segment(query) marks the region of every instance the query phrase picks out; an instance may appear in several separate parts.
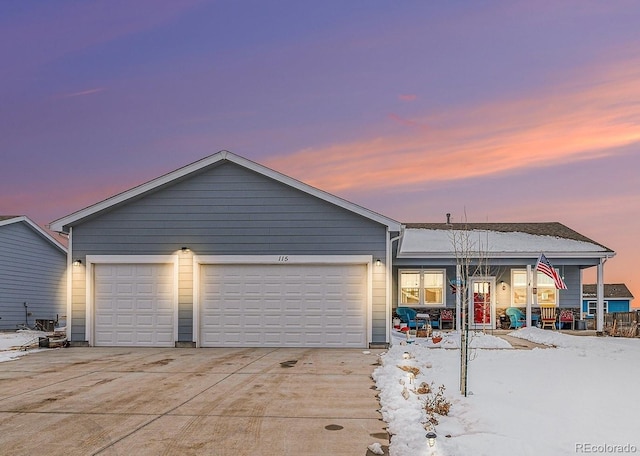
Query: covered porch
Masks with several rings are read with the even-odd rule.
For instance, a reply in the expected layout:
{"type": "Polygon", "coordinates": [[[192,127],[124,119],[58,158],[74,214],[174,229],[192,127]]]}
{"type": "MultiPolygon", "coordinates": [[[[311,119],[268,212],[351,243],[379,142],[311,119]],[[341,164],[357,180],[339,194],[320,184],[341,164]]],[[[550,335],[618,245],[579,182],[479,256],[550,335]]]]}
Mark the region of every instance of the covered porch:
{"type": "Polygon", "coordinates": [[[515,327],[542,325],[542,312],[553,313],[556,322],[544,327],[550,329],[583,330],[582,296],[583,272],[590,268],[596,268],[597,284],[596,297],[598,304],[596,331],[601,332],[604,326],[604,267],[607,260],[615,255],[613,251],[558,223],[470,224],[407,224],[398,242],[393,264],[392,311],[406,306],[421,314],[438,315],[444,309],[451,311],[456,316],[452,328],[462,328],[463,324],[471,329],[513,329],[511,320],[507,315],[507,309],[517,309],[521,315],[517,317],[515,327]],[[566,284],[566,289],[557,289],[552,278],[534,269],[542,252],[549,259],[556,273],[566,284]]]}

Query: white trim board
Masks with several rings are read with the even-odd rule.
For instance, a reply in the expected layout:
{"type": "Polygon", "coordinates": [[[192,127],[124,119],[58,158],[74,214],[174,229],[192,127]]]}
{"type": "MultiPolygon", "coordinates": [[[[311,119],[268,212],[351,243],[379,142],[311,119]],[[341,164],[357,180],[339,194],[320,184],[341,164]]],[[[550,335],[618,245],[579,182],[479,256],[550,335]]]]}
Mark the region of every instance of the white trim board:
{"type": "Polygon", "coordinates": [[[42,237],[64,253],[67,254],[67,248],[34,222],[26,216],[19,216],[11,218],[0,221],[0,227],[16,223],[24,222],[33,230],[42,237]]]}
{"type": "Polygon", "coordinates": [[[174,344],[178,339],[178,311],[179,261],[178,254],[173,255],[86,255],[86,269],[85,273],[86,287],[85,308],[86,312],[85,323],[85,336],[90,346],[94,346],[95,340],[95,323],[94,319],[95,315],[95,295],[94,290],[95,278],[94,265],[99,264],[173,264],[173,293],[172,302],[174,310],[173,320],[173,336],[174,344]]]}
{"type": "Polygon", "coordinates": [[[53,231],[61,232],[66,231],[66,227],[111,207],[117,205],[210,166],[228,161],[253,171],[340,207],[387,226],[390,231],[401,231],[401,223],[358,205],[316,188],[247,159],[226,151],[221,151],[133,188],[111,197],[52,222],[50,226],[53,231]]]}
{"type": "Polygon", "coordinates": [[[193,337],[196,347],[200,347],[200,324],[201,302],[200,289],[201,285],[200,272],[200,266],[212,264],[249,264],[278,265],[296,264],[300,265],[337,264],[355,264],[367,266],[367,305],[366,313],[367,317],[366,326],[366,345],[370,344],[373,336],[373,255],[348,255],[344,256],[334,255],[286,255],[282,256],[274,255],[205,255],[201,256],[193,255],[193,337]]]}

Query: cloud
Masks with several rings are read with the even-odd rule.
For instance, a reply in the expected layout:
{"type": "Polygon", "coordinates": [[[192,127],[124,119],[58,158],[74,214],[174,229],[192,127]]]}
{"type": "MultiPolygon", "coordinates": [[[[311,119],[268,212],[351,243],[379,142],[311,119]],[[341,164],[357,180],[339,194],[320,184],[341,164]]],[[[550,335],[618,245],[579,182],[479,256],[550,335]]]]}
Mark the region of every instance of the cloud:
{"type": "Polygon", "coordinates": [[[0,52],[3,56],[3,64],[0,68],[0,75],[4,78],[23,79],[25,73],[92,47],[100,45],[132,35],[163,27],[182,15],[202,4],[207,0],[183,0],[179,2],[171,0],[141,0],[134,2],[123,0],[98,0],[91,2],[40,2],[34,4],[13,16],[11,21],[5,21],[0,28],[0,52]],[[21,44],[17,47],[16,40],[21,44]]]}
{"type": "Polygon", "coordinates": [[[426,125],[423,125],[417,121],[405,118],[398,115],[394,113],[390,113],[389,115],[388,113],[388,118],[401,125],[411,127],[426,128],[426,125]]]}
{"type": "MultiPolygon", "coordinates": [[[[623,60],[600,71],[598,66],[586,68],[567,79],[571,82],[514,99],[476,106],[468,106],[412,119],[404,119],[394,115],[388,117],[396,124],[430,126],[426,128],[405,129],[399,126],[389,134],[372,135],[348,142],[307,149],[269,160],[268,165],[328,191],[363,190],[374,188],[403,188],[432,185],[444,181],[494,175],[534,167],[543,167],[602,157],[616,153],[615,148],[640,142],[640,83],[640,58],[623,60]]],[[[376,131],[390,130],[377,125],[376,131]]]]}
{"type": "Polygon", "coordinates": [[[54,97],[52,98],[58,99],[62,99],[90,95],[102,92],[106,90],[106,88],[102,87],[97,87],[99,88],[94,88],[81,91],[61,94],[54,95],[54,97]]]}
{"type": "Polygon", "coordinates": [[[417,99],[417,95],[413,94],[400,94],[397,98],[401,101],[408,102],[412,102],[416,100],[417,99]]]}

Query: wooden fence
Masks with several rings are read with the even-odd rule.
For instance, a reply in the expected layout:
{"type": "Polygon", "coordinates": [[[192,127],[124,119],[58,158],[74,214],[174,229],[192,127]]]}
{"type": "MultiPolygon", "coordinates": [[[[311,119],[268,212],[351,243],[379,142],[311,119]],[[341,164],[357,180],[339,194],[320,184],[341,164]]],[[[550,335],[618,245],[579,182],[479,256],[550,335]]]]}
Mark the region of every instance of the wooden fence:
{"type": "Polygon", "coordinates": [[[640,336],[639,326],[640,320],[640,311],[634,311],[632,312],[618,312],[608,313],[604,315],[604,333],[611,336],[630,337],[636,337],[640,336]]]}

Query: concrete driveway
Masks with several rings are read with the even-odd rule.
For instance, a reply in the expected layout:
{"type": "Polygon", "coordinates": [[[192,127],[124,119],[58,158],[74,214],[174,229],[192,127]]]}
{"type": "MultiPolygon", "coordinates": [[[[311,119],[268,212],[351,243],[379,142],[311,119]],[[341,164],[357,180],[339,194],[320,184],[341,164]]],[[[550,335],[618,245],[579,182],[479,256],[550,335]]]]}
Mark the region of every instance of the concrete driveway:
{"type": "Polygon", "coordinates": [[[378,442],[386,446],[388,442],[371,375],[381,350],[327,349],[214,349],[88,348],[76,347],[32,353],[14,361],[0,363],[0,454],[33,455],[205,455],[367,455],[367,445],[378,442]]]}

